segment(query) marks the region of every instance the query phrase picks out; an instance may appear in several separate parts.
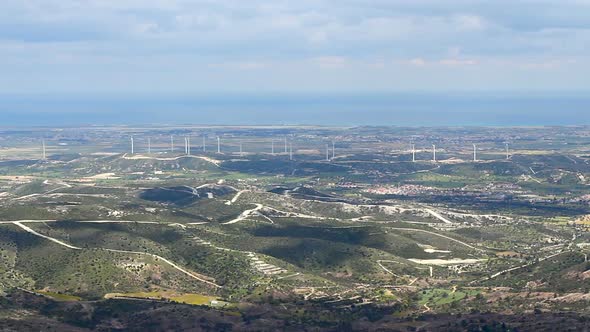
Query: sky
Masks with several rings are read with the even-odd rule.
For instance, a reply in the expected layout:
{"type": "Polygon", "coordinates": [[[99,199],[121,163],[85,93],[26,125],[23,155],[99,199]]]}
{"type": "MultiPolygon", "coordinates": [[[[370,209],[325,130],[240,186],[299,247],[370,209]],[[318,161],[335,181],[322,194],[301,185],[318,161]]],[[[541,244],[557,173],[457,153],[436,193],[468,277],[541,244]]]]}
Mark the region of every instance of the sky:
{"type": "Polygon", "coordinates": [[[176,96],[204,96],[285,94],[290,95],[317,94],[332,95],[418,92],[441,95],[448,92],[546,94],[562,97],[569,94],[585,95],[590,85],[590,0],[296,0],[1,0],[0,5],[0,98],[0,111],[37,108],[49,99],[57,109],[56,96],[60,96],[64,106],[83,108],[78,99],[65,103],[72,96],[94,102],[104,96],[142,99],[146,96],[172,99],[176,96]],[[22,102],[28,96],[38,104],[22,102]]]}
{"type": "Polygon", "coordinates": [[[362,92],[419,90],[426,91],[461,90],[529,90],[556,91],[587,90],[590,74],[590,0],[486,0],[296,0],[3,0],[0,5],[0,90],[6,93],[182,93],[352,91],[362,92]]]}

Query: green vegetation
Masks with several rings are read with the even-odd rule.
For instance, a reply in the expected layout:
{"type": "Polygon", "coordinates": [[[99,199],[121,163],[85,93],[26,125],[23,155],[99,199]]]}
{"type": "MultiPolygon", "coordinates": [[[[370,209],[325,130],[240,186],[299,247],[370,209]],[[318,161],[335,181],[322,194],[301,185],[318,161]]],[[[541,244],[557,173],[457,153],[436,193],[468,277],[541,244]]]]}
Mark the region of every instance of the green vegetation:
{"type": "MultiPolygon", "coordinates": [[[[407,128],[354,128],[345,130],[301,129],[301,146],[291,161],[286,154],[271,155],[265,142],[274,135],[297,137],[298,130],[224,128],[229,147],[223,154],[199,152],[190,157],[159,149],[151,155],[127,155],[117,136],[107,130],[111,154],[100,154],[106,145],[79,146],[65,154],[53,154],[49,160],[0,160],[0,293],[11,303],[10,295],[28,291],[44,295],[35,301],[58,301],[73,306],[112,306],[125,318],[126,306],[145,308],[177,308],[208,306],[210,318],[221,313],[245,327],[265,312],[283,327],[321,326],[335,330],[350,330],[355,321],[378,322],[387,319],[405,319],[403,329],[421,329],[420,314],[495,312],[585,311],[584,296],[590,290],[587,257],[590,238],[588,234],[590,157],[583,147],[590,143],[589,134],[579,128],[568,131],[549,128],[573,143],[548,151],[536,132],[523,129],[508,159],[502,154],[505,145],[497,137],[512,137],[513,133],[498,129],[428,129],[432,137],[438,137],[447,145],[434,164],[427,150],[420,150],[417,162],[411,162],[405,140],[414,136],[422,147],[432,144],[407,128]],[[336,158],[326,161],[321,147],[303,148],[305,144],[337,134],[339,145],[336,158]],[[481,142],[481,160],[474,163],[462,143],[469,140],[481,141],[484,134],[495,138],[481,142]],[[245,137],[251,152],[243,156],[226,152],[238,148],[232,137],[245,137]],[[461,134],[461,141],[448,136],[461,134]]],[[[64,317],[60,302],[40,306],[56,317],[64,317]]],[[[81,326],[96,326],[89,313],[81,326]]],[[[186,135],[185,129],[177,129],[164,135],[186,135]]],[[[224,326],[208,325],[201,329],[224,330],[224,326]]],[[[24,151],[27,141],[18,146],[24,151]]]]}
{"type": "Polygon", "coordinates": [[[419,304],[429,306],[440,306],[453,303],[458,302],[464,299],[469,296],[474,297],[481,293],[475,290],[463,290],[445,289],[435,288],[421,291],[420,296],[419,304]]]}
{"type": "Polygon", "coordinates": [[[213,305],[214,303],[218,303],[218,299],[214,297],[206,296],[198,294],[184,294],[182,295],[169,298],[173,301],[180,303],[184,303],[194,305],[213,305]]]}
{"type": "Polygon", "coordinates": [[[47,291],[43,291],[39,290],[41,291],[37,291],[37,293],[47,296],[58,301],[79,301],[83,298],[76,296],[70,295],[52,292],[47,291]]]}

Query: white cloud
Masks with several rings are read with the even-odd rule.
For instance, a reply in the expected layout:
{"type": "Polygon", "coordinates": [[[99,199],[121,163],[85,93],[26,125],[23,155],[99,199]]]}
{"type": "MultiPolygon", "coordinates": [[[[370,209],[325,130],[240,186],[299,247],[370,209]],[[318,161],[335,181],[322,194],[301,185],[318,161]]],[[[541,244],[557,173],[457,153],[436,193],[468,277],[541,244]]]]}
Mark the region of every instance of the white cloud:
{"type": "Polygon", "coordinates": [[[418,66],[421,67],[426,65],[427,64],[425,60],[421,58],[413,58],[408,61],[408,63],[414,66],[418,66]]]}
{"type": "Polygon", "coordinates": [[[478,61],[470,59],[442,59],[438,61],[439,64],[447,66],[470,66],[477,65],[478,61]]]}
{"type": "Polygon", "coordinates": [[[517,63],[517,66],[524,69],[539,70],[537,69],[548,70],[558,69],[567,66],[574,65],[578,62],[574,59],[562,58],[564,59],[547,59],[539,61],[538,60],[534,60],[522,62],[517,63]]]}
{"type": "Polygon", "coordinates": [[[312,59],[311,61],[315,64],[322,68],[334,69],[337,68],[342,68],[348,65],[348,59],[344,57],[338,56],[320,56],[322,57],[317,57],[312,59]]]}
{"type": "Polygon", "coordinates": [[[454,22],[460,30],[480,30],[485,29],[487,25],[485,21],[482,17],[475,15],[459,14],[452,17],[453,24],[454,22]]]}
{"type": "Polygon", "coordinates": [[[307,38],[311,43],[316,44],[320,44],[326,42],[328,39],[328,34],[324,31],[319,30],[321,31],[314,31],[310,32],[307,36],[307,38]]]}
{"type": "MultiPolygon", "coordinates": [[[[10,78],[34,75],[42,82],[58,81],[57,75],[97,76],[95,83],[109,89],[111,81],[126,75],[140,87],[139,76],[149,75],[155,81],[165,80],[169,75],[207,68],[219,81],[229,81],[245,71],[265,72],[279,71],[286,76],[306,72],[311,80],[323,74],[347,73],[346,78],[354,82],[356,76],[362,77],[368,68],[375,79],[365,78],[376,89],[386,87],[392,76],[402,81],[416,78],[417,72],[429,72],[430,76],[420,77],[423,82],[443,76],[457,67],[467,67],[495,77],[502,77],[506,82],[486,83],[486,76],[472,84],[508,86],[515,67],[528,72],[569,70],[572,80],[538,79],[538,84],[563,88],[584,86],[583,74],[588,72],[590,33],[590,5],[587,1],[469,0],[301,0],[297,1],[229,0],[5,0],[0,3],[0,86],[27,91],[31,86],[12,84],[10,78]],[[92,68],[100,68],[100,75],[95,75],[92,68]],[[574,63],[563,62],[573,58],[579,60],[574,63]],[[508,63],[506,67],[493,64],[508,63]],[[316,68],[337,69],[321,71],[316,68]]],[[[295,80],[283,80],[276,88],[302,89],[295,80]]],[[[462,80],[455,74],[442,81],[459,85],[462,80]]],[[[184,88],[182,80],[170,80],[169,87],[184,88]]],[[[338,86],[346,85],[341,78],[330,82],[338,86]]],[[[67,86],[64,79],[62,89],[77,89],[78,85],[67,86]]]]}

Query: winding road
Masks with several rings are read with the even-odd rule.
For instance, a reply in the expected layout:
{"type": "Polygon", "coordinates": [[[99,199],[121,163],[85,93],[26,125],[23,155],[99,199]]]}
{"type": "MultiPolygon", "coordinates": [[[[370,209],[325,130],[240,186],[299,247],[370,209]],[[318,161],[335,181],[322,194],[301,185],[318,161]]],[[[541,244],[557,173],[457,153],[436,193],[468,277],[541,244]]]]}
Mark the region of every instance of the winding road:
{"type": "Polygon", "coordinates": [[[231,205],[236,202],[239,197],[244,193],[248,191],[249,190],[242,190],[238,192],[237,192],[235,196],[230,200],[225,203],[227,205],[231,205]]]}
{"type": "Polygon", "coordinates": [[[227,225],[234,224],[246,219],[253,214],[257,212],[263,208],[262,204],[255,203],[256,207],[255,208],[243,211],[238,217],[232,220],[225,223],[223,223],[223,225],[227,225]]]}
{"type": "Polygon", "coordinates": [[[409,231],[421,232],[441,237],[455,242],[463,245],[472,249],[480,251],[484,251],[469,244],[459,240],[444,235],[429,231],[420,229],[410,228],[409,228],[387,227],[387,228],[396,230],[409,231]]]}
{"type": "MultiPolygon", "coordinates": [[[[175,269],[192,278],[199,281],[207,284],[216,288],[221,288],[223,287],[211,281],[204,279],[207,278],[213,280],[215,279],[198,275],[185,269],[181,267],[175,263],[161,256],[154,254],[142,252],[120,250],[114,249],[103,248],[99,248],[107,251],[114,252],[132,254],[147,256],[161,260],[169,265],[175,269]]],[[[4,222],[13,224],[30,233],[37,236],[48,240],[70,249],[77,250],[83,250],[82,248],[71,245],[60,240],[40,233],[25,225],[21,222],[33,222],[30,220],[22,221],[4,222]]],[[[109,222],[115,222],[113,221],[106,221],[109,222]]]]}
{"type": "Polygon", "coordinates": [[[186,155],[182,156],[166,158],[162,158],[140,155],[135,155],[130,157],[125,154],[124,154],[122,158],[128,160],[146,160],[169,161],[173,161],[186,158],[191,158],[200,159],[208,162],[215,165],[215,166],[219,167],[221,163],[221,161],[211,158],[203,156],[186,155]]]}

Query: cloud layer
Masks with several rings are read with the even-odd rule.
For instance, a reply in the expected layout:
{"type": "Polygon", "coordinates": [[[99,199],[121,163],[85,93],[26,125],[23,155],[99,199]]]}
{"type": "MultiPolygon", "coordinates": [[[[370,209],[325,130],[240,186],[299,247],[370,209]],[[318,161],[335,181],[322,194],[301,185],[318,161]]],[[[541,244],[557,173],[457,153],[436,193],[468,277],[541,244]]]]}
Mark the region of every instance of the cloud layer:
{"type": "Polygon", "coordinates": [[[178,93],[238,91],[354,91],[467,89],[484,90],[578,90],[588,88],[590,69],[590,0],[501,0],[491,1],[469,0],[272,0],[4,0],[0,6],[0,89],[8,93],[77,92],[147,92],[178,93]]]}

